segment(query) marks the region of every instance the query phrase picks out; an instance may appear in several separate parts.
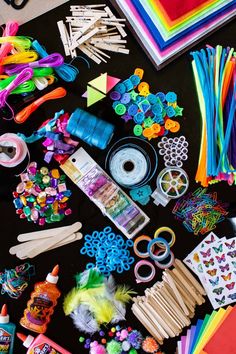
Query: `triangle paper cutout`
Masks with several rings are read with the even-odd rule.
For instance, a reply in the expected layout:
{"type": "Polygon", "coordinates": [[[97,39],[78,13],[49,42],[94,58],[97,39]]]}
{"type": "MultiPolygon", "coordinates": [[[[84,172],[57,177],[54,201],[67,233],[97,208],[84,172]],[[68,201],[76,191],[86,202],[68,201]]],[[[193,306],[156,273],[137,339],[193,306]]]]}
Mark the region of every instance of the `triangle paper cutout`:
{"type": "Polygon", "coordinates": [[[107,78],[107,94],[118,82],[122,81],[121,80],[115,77],[113,77],[108,75],[107,78]]]}
{"type": "Polygon", "coordinates": [[[91,86],[96,89],[105,94],[107,93],[107,73],[106,73],[104,74],[103,74],[89,82],[87,83],[91,86]]]}
{"type": "Polygon", "coordinates": [[[87,86],[87,107],[91,106],[92,105],[105,97],[107,96],[105,95],[104,94],[89,86],[87,86]]]}
{"type": "Polygon", "coordinates": [[[87,90],[82,96],[83,98],[87,98],[87,94],[88,96],[87,92],[87,90]]]}

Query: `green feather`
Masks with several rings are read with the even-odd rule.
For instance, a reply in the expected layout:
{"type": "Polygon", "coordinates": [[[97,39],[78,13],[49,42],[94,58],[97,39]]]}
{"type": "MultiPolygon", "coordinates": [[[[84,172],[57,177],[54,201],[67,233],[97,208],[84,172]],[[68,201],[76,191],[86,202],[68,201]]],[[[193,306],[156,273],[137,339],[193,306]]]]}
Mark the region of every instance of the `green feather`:
{"type": "Polygon", "coordinates": [[[127,303],[132,299],[132,295],[135,295],[136,293],[136,292],[132,290],[128,287],[125,285],[121,285],[123,286],[118,286],[115,293],[115,300],[116,300],[122,303],[127,303]]]}
{"type": "Polygon", "coordinates": [[[76,288],[74,288],[65,296],[63,304],[63,308],[66,315],[68,315],[76,309],[80,302],[80,293],[78,289],[76,288]]]}
{"type": "Polygon", "coordinates": [[[79,287],[81,289],[86,289],[97,288],[103,285],[104,283],[104,276],[100,274],[97,270],[93,269],[91,269],[75,275],[76,283],[78,288],[79,287]]]}
{"type": "Polygon", "coordinates": [[[116,313],[116,311],[112,303],[112,302],[105,298],[96,298],[98,299],[93,299],[90,303],[90,308],[93,313],[95,318],[99,324],[110,323],[116,313]]]}

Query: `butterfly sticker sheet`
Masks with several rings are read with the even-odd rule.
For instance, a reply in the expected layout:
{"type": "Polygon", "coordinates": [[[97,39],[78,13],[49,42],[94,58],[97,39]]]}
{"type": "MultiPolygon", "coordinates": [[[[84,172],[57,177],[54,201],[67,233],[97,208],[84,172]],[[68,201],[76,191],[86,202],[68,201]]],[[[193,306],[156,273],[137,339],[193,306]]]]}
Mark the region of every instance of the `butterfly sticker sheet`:
{"type": "Polygon", "coordinates": [[[209,233],[201,243],[197,245],[197,247],[182,261],[197,275],[198,275],[202,273],[201,264],[199,257],[199,251],[204,249],[219,239],[212,231],[211,233],[209,233]]]}
{"type": "Polygon", "coordinates": [[[202,267],[202,275],[204,278],[204,285],[205,289],[214,309],[230,304],[236,301],[236,238],[228,239],[224,238],[208,245],[208,247],[204,247],[204,250],[199,250],[199,260],[202,267]]]}

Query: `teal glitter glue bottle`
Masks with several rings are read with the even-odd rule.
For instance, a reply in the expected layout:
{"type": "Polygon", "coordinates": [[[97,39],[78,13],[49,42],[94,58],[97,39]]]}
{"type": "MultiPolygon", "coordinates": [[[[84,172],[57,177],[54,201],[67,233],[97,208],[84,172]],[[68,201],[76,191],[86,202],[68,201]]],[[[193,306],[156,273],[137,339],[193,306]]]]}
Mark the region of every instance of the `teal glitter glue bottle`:
{"type": "Polygon", "coordinates": [[[7,308],[6,304],[4,304],[1,310],[0,317],[0,354],[13,354],[14,344],[15,334],[16,328],[15,324],[11,323],[9,320],[9,316],[7,312],[7,308]]]}

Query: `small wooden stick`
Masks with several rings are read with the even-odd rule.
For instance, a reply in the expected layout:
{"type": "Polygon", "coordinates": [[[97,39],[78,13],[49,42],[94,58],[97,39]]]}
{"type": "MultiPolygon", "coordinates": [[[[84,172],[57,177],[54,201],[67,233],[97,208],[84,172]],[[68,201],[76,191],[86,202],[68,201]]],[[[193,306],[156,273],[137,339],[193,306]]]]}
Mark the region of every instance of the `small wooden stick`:
{"type": "Polygon", "coordinates": [[[191,273],[180,260],[176,259],[175,258],[174,265],[174,266],[182,272],[189,280],[201,295],[206,295],[205,289],[200,285],[200,284],[194,277],[191,273]]]}
{"type": "Polygon", "coordinates": [[[174,281],[169,273],[166,272],[165,275],[167,280],[175,295],[177,299],[177,300],[179,303],[184,312],[188,317],[189,313],[189,312],[179,292],[177,289],[177,288],[174,281]]]}

